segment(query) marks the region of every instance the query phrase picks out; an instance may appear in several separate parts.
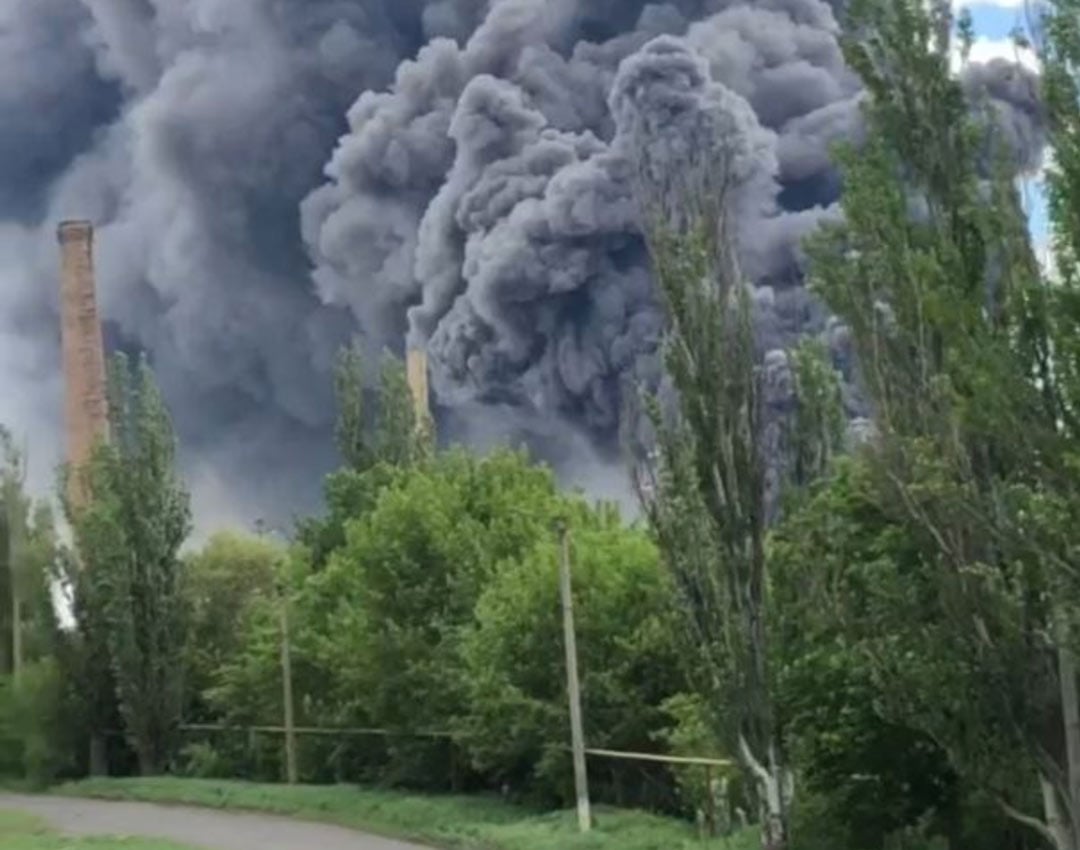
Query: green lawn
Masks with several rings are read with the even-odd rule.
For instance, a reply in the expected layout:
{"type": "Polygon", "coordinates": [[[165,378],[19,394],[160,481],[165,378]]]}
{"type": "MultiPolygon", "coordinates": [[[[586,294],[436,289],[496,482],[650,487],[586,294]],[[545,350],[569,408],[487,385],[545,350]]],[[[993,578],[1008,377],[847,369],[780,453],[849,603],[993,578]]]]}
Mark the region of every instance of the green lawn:
{"type": "Polygon", "coordinates": [[[602,808],[595,812],[596,828],[588,835],[579,835],[572,811],[540,815],[496,800],[476,797],[429,796],[343,786],[289,786],[166,778],[149,780],[133,779],[88,780],[55,788],[52,793],[97,798],[187,804],[217,808],[269,812],[332,823],[385,836],[412,840],[451,850],[686,850],[751,850],[757,846],[755,835],[746,832],[727,840],[701,841],[691,827],[679,821],[636,812],[602,808]]]}
{"type": "Polygon", "coordinates": [[[124,850],[185,850],[178,845],[157,841],[108,837],[77,839],[51,834],[42,822],[31,816],[13,812],[0,811],[0,850],[105,850],[113,848],[124,848],[124,850]]]}

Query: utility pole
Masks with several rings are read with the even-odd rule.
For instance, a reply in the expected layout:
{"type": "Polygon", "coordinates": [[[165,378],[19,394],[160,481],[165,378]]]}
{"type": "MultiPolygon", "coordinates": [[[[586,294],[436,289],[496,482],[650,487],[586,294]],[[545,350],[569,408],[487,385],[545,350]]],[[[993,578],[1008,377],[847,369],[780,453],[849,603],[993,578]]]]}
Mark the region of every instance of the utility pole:
{"type": "Polygon", "coordinates": [[[8,459],[9,468],[5,472],[4,491],[7,531],[7,550],[10,590],[12,638],[12,677],[16,684],[20,679],[23,665],[22,602],[23,589],[21,580],[22,536],[26,519],[23,502],[26,472],[25,452],[17,453],[13,448],[8,459]]]}
{"type": "Polygon", "coordinates": [[[285,582],[281,580],[279,587],[279,601],[281,644],[281,659],[283,687],[286,769],[287,784],[294,785],[298,783],[295,730],[295,724],[292,679],[289,610],[289,598],[285,582]]]}
{"type": "Polygon", "coordinates": [[[561,546],[560,586],[563,614],[567,675],[567,685],[570,714],[573,763],[579,830],[583,833],[589,832],[591,825],[590,803],[589,798],[584,735],[577,661],[576,636],[573,611],[570,559],[569,529],[565,520],[560,520],[557,525],[561,546]]]}
{"type": "MultiPolygon", "coordinates": [[[[291,648],[288,581],[284,571],[280,571],[275,579],[279,617],[280,640],[284,717],[284,742],[286,765],[286,779],[288,784],[295,785],[298,781],[294,703],[291,658],[291,648]]],[[[271,532],[282,533],[277,529],[269,527],[260,519],[255,522],[256,535],[264,537],[271,532]]]]}

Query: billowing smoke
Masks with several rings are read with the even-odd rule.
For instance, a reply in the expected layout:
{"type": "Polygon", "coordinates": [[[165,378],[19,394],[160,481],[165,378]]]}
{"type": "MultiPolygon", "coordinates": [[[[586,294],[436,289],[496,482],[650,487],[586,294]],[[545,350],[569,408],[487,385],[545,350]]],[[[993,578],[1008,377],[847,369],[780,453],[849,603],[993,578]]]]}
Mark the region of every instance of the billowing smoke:
{"type": "MultiPolygon", "coordinates": [[[[798,333],[825,333],[840,358],[844,336],[802,290],[801,238],[835,211],[840,187],[827,157],[831,143],[858,134],[860,86],[839,55],[834,5],[820,0],[402,0],[12,0],[0,10],[0,322],[0,419],[32,434],[39,482],[60,449],[54,226],[62,218],[89,217],[98,224],[99,286],[111,344],[149,351],[181,431],[187,468],[204,524],[312,507],[322,471],[331,463],[329,371],[336,347],[359,328],[372,349],[401,346],[405,333],[429,350],[443,431],[480,444],[523,435],[578,483],[609,494],[622,487],[615,465],[628,387],[656,382],[661,328],[631,186],[630,145],[675,145],[703,99],[722,110],[743,135],[747,171],[738,202],[741,261],[757,288],[765,347],[779,350],[798,333]]],[[[986,95],[1026,166],[1039,160],[1041,134],[1030,76],[1002,63],[981,67],[967,82],[986,95]]]]}

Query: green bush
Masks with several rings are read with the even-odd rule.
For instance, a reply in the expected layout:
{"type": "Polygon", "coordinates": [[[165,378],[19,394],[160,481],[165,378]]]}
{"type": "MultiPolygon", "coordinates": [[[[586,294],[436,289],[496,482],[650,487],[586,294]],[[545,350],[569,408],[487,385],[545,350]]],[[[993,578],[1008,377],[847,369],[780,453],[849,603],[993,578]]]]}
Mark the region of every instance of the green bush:
{"type": "Polygon", "coordinates": [[[34,785],[44,785],[69,773],[75,766],[77,740],[72,723],[71,700],[58,666],[50,660],[28,664],[23,670],[17,684],[9,675],[0,680],[0,773],[9,778],[24,780],[34,785]]]}
{"type": "MultiPolygon", "coordinates": [[[[676,766],[672,770],[682,812],[696,818],[701,818],[708,809],[710,793],[716,817],[716,827],[719,834],[726,835],[741,827],[752,815],[751,801],[747,799],[741,772],[733,761],[730,766],[713,768],[708,774],[701,766],[676,766]],[[708,775],[712,777],[712,788],[706,781],[708,775]]],[[[705,701],[700,695],[680,693],[666,700],[662,707],[671,722],[657,737],[671,753],[678,756],[719,758],[725,751],[717,730],[718,724],[705,701]]]]}
{"type": "Polygon", "coordinates": [[[478,598],[503,564],[519,559],[541,539],[550,538],[555,515],[562,502],[550,473],[515,453],[501,451],[483,459],[453,451],[401,472],[393,483],[383,487],[370,510],[347,523],[347,541],[320,571],[310,573],[296,600],[296,617],[310,633],[294,658],[323,674],[308,693],[324,702],[314,708],[328,723],[385,728],[397,734],[386,741],[384,777],[387,782],[434,788],[461,787],[470,782],[467,759],[444,740],[415,733],[449,731],[467,709],[468,677],[463,668],[460,647],[462,630],[471,622],[478,598]]]}
{"type": "MultiPolygon", "coordinates": [[[[467,710],[457,728],[475,766],[496,781],[518,791],[529,789],[544,800],[565,802],[572,799],[571,770],[566,748],[569,730],[562,617],[559,589],[559,546],[545,539],[521,560],[505,564],[486,586],[477,603],[474,623],[463,635],[464,680],[467,684],[467,710]]],[[[644,532],[627,530],[614,517],[594,516],[583,519],[573,533],[573,579],[578,650],[587,740],[595,747],[641,751],[653,749],[656,736],[668,719],[661,705],[684,685],[672,616],[672,599],[653,545],[644,532]]],[[[597,761],[590,766],[595,795],[628,804],[649,804],[647,782],[670,787],[665,770],[597,761]]]]}
{"type": "Polygon", "coordinates": [[[177,775],[189,778],[205,779],[226,778],[230,777],[232,766],[228,759],[224,758],[211,744],[204,742],[188,743],[181,747],[176,760],[176,771],[177,775]]]}

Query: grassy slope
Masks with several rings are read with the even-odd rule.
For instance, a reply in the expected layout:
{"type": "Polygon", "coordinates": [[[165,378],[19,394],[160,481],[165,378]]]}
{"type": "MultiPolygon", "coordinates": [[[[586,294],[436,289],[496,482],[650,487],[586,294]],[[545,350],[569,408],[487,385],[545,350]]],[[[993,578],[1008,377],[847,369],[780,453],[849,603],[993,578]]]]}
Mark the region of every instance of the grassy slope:
{"type": "Polygon", "coordinates": [[[541,815],[494,800],[471,797],[435,797],[349,787],[294,787],[231,782],[163,778],[151,780],[88,780],[55,788],[53,793],[105,799],[122,799],[268,812],[333,823],[384,836],[412,840],[455,850],[668,850],[750,850],[757,845],[752,834],[742,834],[728,840],[701,841],[686,824],[637,812],[603,809],[596,812],[596,829],[586,837],[577,833],[573,812],[541,815]]]}
{"type": "Polygon", "coordinates": [[[0,811],[0,850],[111,850],[115,848],[124,848],[124,850],[184,850],[178,845],[154,841],[108,837],[97,838],[75,839],[51,834],[42,822],[30,816],[13,812],[0,811]]]}

